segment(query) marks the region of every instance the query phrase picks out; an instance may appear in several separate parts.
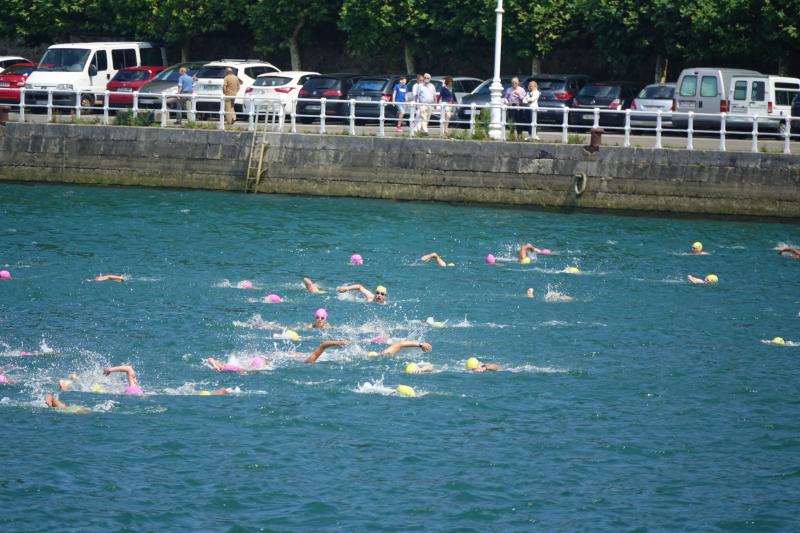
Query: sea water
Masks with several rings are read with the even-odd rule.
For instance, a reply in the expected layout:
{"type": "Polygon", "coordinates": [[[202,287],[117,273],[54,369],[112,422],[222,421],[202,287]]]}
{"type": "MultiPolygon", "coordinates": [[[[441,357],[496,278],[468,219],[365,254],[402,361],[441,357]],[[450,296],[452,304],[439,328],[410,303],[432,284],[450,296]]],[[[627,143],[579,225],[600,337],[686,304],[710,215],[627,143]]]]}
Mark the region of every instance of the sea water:
{"type": "Polygon", "coordinates": [[[0,458],[0,529],[7,531],[147,531],[344,530],[348,531],[795,530],[800,509],[800,390],[800,262],[775,253],[777,242],[800,242],[798,224],[540,211],[426,203],[131,189],[4,185],[0,189],[0,268],[11,271],[13,280],[0,283],[0,365],[16,383],[0,385],[0,418],[4,427],[0,458]],[[46,409],[42,395],[57,392],[57,380],[74,373],[77,380],[61,401],[90,408],[88,415],[46,409]],[[246,375],[214,372],[205,358],[245,363],[257,354],[270,360],[267,370],[246,375]],[[127,363],[135,366],[145,397],[125,397],[120,375],[102,376],[103,367],[127,363]],[[338,284],[388,288],[388,305],[366,304],[358,293],[337,294],[338,284]],[[368,356],[386,348],[375,339],[429,341],[434,350],[407,349],[394,356],[368,356]],[[327,350],[316,365],[305,365],[300,357],[326,339],[347,339],[349,347],[327,350]],[[524,241],[554,251],[525,265],[516,263],[517,247],[524,241]],[[464,361],[472,356],[501,366],[498,372],[468,373],[464,361]],[[329,312],[330,331],[305,329],[320,306],[329,312]],[[411,361],[436,365],[434,374],[406,375],[402,369],[411,361]],[[433,250],[455,266],[445,269],[419,259],[433,250]],[[690,286],[687,275],[720,277],[715,286],[690,286]],[[109,272],[127,276],[125,283],[85,281],[109,272]],[[302,277],[310,277],[326,291],[317,295],[304,291],[302,277]],[[415,388],[416,398],[391,394],[399,383],[415,388]],[[692,256],[689,247],[699,239],[711,255],[692,256]],[[200,390],[230,389],[229,396],[199,396],[200,390]],[[364,256],[364,266],[347,264],[353,252],[364,256]],[[263,303],[270,292],[284,298],[281,304],[263,303]],[[286,328],[301,333],[298,341],[284,340],[286,328]],[[777,335],[788,340],[784,347],[766,343],[777,335]],[[488,252],[499,258],[494,266],[484,263],[488,252]],[[237,288],[248,279],[255,289],[237,288]]]}

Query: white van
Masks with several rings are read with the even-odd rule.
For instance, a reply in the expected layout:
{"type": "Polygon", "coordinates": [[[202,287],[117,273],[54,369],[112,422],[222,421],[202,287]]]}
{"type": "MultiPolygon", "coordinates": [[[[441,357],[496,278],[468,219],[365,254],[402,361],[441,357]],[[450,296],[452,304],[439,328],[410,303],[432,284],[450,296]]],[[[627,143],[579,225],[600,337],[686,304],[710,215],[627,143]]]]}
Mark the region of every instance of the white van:
{"type": "MultiPolygon", "coordinates": [[[[120,68],[139,66],[166,66],[166,51],[161,45],[144,42],[95,42],[83,43],[57,44],[49,47],[36,68],[26,80],[25,102],[29,105],[42,106],[47,104],[47,90],[80,91],[80,107],[89,107],[97,104],[103,98],[98,99],[97,93],[102,93],[108,82],[120,68]]],[[[53,104],[60,106],[75,106],[75,93],[53,93],[53,104]]]]}
{"type": "Polygon", "coordinates": [[[721,119],[715,116],[703,116],[703,114],[716,114],[730,112],[730,102],[727,98],[731,84],[731,77],[739,75],[762,75],[757,71],[739,69],[712,68],[689,68],[682,71],[677,81],[677,89],[675,95],[675,109],[673,113],[673,124],[680,129],[686,128],[688,124],[688,112],[693,112],[700,115],[693,118],[694,129],[710,129],[719,130],[721,119]]]}
{"type": "Polygon", "coordinates": [[[726,120],[726,127],[733,129],[743,129],[752,130],[753,116],[759,116],[759,131],[769,130],[784,135],[786,131],[785,117],[791,117],[792,102],[796,96],[800,94],[800,78],[796,78],[767,75],[761,76],[733,76],[729,93],[730,107],[730,114],[726,120]]]}

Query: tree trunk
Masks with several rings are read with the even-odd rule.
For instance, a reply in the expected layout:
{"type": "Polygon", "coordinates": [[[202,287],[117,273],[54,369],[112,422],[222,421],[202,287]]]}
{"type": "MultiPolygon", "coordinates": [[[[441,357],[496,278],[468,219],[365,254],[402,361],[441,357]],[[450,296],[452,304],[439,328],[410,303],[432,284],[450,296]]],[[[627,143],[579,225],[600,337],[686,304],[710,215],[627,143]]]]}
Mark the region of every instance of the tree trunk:
{"type": "Polygon", "coordinates": [[[660,53],[656,57],[655,64],[654,83],[664,83],[666,82],[668,66],[668,59],[663,57],[660,53]]]}
{"type": "Polygon", "coordinates": [[[299,39],[300,33],[305,23],[305,18],[304,14],[301,14],[300,18],[292,34],[289,38],[289,45],[291,68],[296,71],[301,70],[301,63],[299,39]]]}
{"type": "Polygon", "coordinates": [[[778,56],[778,75],[783,76],[789,76],[787,65],[786,57],[782,54],[778,56]]]}
{"type": "Polygon", "coordinates": [[[185,62],[189,61],[190,51],[190,43],[187,39],[182,45],[181,48],[181,62],[185,62]]]}
{"type": "Polygon", "coordinates": [[[406,69],[406,73],[413,76],[416,72],[416,67],[414,62],[414,58],[412,49],[408,42],[404,42],[404,54],[406,69]]]}
{"type": "Polygon", "coordinates": [[[542,58],[538,56],[533,56],[531,64],[531,75],[536,75],[541,74],[542,70],[542,58]]]}

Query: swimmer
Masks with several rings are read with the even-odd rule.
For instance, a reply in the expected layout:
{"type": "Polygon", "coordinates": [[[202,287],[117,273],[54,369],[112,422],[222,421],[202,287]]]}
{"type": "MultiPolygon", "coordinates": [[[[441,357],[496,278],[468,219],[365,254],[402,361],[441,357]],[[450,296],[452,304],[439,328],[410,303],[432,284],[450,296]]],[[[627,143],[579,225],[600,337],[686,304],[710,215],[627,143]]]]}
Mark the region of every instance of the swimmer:
{"type": "Polygon", "coordinates": [[[346,341],[342,340],[333,340],[331,341],[325,341],[318,345],[316,349],[306,358],[304,362],[308,364],[312,364],[316,362],[326,349],[333,347],[344,347],[350,344],[346,341]]]}
{"type": "Polygon", "coordinates": [[[447,267],[447,264],[437,253],[433,252],[422,256],[421,259],[423,262],[428,263],[433,258],[440,267],[447,267]]]}
{"type": "Polygon", "coordinates": [[[527,256],[528,252],[540,253],[542,251],[529,243],[526,243],[521,246],[519,250],[518,257],[518,262],[521,264],[527,264],[531,262],[531,258],[527,256]]]}
{"type": "Polygon", "coordinates": [[[466,362],[466,369],[472,372],[499,371],[499,365],[492,363],[481,363],[476,357],[470,357],[466,362]]]}
{"type": "Polygon", "coordinates": [[[396,354],[401,350],[407,348],[419,348],[424,352],[428,352],[432,350],[432,345],[426,342],[422,342],[418,340],[406,340],[394,343],[381,352],[382,354],[387,355],[396,354]]]}
{"type": "Polygon", "coordinates": [[[692,244],[691,253],[695,255],[710,255],[709,253],[704,251],[702,243],[698,241],[692,244]]]}
{"type": "Polygon", "coordinates": [[[532,288],[528,288],[526,292],[526,297],[529,298],[534,298],[535,296],[534,289],[532,288]]]}
{"type": "Polygon", "coordinates": [[[78,405],[67,405],[51,394],[45,394],[43,399],[47,407],[61,410],[65,412],[76,414],[86,414],[91,413],[91,409],[78,405]]]}
{"type": "Polygon", "coordinates": [[[124,390],[124,394],[129,395],[142,395],[143,393],[142,389],[139,385],[137,375],[134,369],[131,365],[123,365],[115,367],[108,367],[103,369],[103,374],[107,376],[112,373],[116,373],[118,372],[126,374],[128,385],[124,390]]]}
{"type": "Polygon", "coordinates": [[[703,285],[714,284],[718,283],[718,278],[715,274],[710,274],[703,278],[702,279],[692,275],[688,275],[687,278],[690,283],[697,285],[703,285]]]}
{"type": "Polygon", "coordinates": [[[16,383],[16,380],[12,380],[7,377],[6,374],[6,370],[2,369],[0,369],[0,384],[11,384],[16,383]]]}
{"type": "Polygon", "coordinates": [[[309,277],[303,277],[303,283],[306,289],[309,293],[316,294],[323,292],[319,288],[309,277]]]}
{"type": "Polygon", "coordinates": [[[794,259],[800,259],[800,249],[794,246],[784,245],[777,248],[779,255],[790,255],[794,259]]]}
{"type": "Polygon", "coordinates": [[[123,282],[127,280],[124,276],[112,274],[108,275],[100,275],[96,277],[91,279],[87,279],[86,281],[95,282],[108,281],[123,282]]]}
{"type": "Polygon", "coordinates": [[[327,321],[328,315],[327,311],[323,308],[316,309],[315,315],[314,322],[307,325],[308,329],[330,329],[331,327],[327,321]]]}
{"type": "Polygon", "coordinates": [[[374,294],[360,284],[355,284],[351,285],[344,285],[336,288],[337,292],[342,293],[350,291],[358,291],[366,298],[368,302],[372,302],[382,304],[386,304],[387,293],[387,289],[381,285],[377,286],[374,294]]]}
{"type": "Polygon", "coordinates": [[[206,390],[202,390],[197,394],[201,396],[220,395],[229,395],[230,391],[226,388],[221,388],[214,390],[210,391],[206,390]]]}
{"type": "Polygon", "coordinates": [[[427,363],[419,364],[411,362],[406,365],[404,372],[408,374],[413,374],[430,373],[434,371],[434,365],[427,363]]]}
{"type": "Polygon", "coordinates": [[[258,356],[254,356],[251,361],[250,369],[246,369],[234,364],[228,363],[224,363],[221,361],[212,357],[207,358],[206,361],[216,372],[230,372],[244,374],[249,372],[247,371],[254,371],[266,368],[270,365],[265,358],[258,356]]]}

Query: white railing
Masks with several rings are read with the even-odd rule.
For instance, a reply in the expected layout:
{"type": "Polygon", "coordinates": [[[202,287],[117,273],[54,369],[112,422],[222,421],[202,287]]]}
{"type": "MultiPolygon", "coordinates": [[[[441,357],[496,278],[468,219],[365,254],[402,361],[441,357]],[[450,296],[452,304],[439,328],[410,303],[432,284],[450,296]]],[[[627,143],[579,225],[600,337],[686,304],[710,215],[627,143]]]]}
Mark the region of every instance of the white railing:
{"type": "MultiPolygon", "coordinates": [[[[331,131],[353,135],[364,133],[384,137],[388,135],[473,136],[487,138],[489,104],[424,104],[409,102],[403,104],[407,112],[402,121],[402,133],[397,131],[397,106],[394,102],[347,99],[301,98],[289,101],[250,95],[239,97],[206,94],[122,93],[131,96],[130,106],[113,107],[110,102],[111,91],[85,93],[50,88],[46,90],[20,89],[20,103],[10,105],[19,122],[42,122],[36,115],[44,115],[46,122],[58,121],[57,114],[70,114],[76,121],[89,120],[106,124],[112,124],[112,115],[129,110],[132,124],[145,125],[150,121],[163,128],[184,123],[223,130],[227,129],[225,103],[232,102],[236,111],[228,119],[246,120],[247,130],[253,130],[260,121],[269,120],[273,131],[296,133],[300,123],[319,123],[314,129],[322,135],[331,131]],[[371,123],[376,129],[358,129],[371,123]],[[442,116],[443,107],[448,113],[442,116]]],[[[762,142],[769,141],[772,150],[788,154],[800,152],[796,143],[800,138],[800,117],[783,117],[711,113],[617,110],[594,108],[531,108],[501,105],[504,140],[515,130],[525,137],[535,138],[544,133],[552,141],[583,143],[585,138],[572,136],[600,127],[607,133],[621,136],[621,145],[627,147],[652,138],[652,147],[694,149],[698,138],[718,138],[717,150],[727,151],[731,139],[749,138],[745,149],[738,140],[740,150],[758,151],[768,149],[762,142]]],[[[127,121],[114,118],[119,124],[127,121]]]]}

